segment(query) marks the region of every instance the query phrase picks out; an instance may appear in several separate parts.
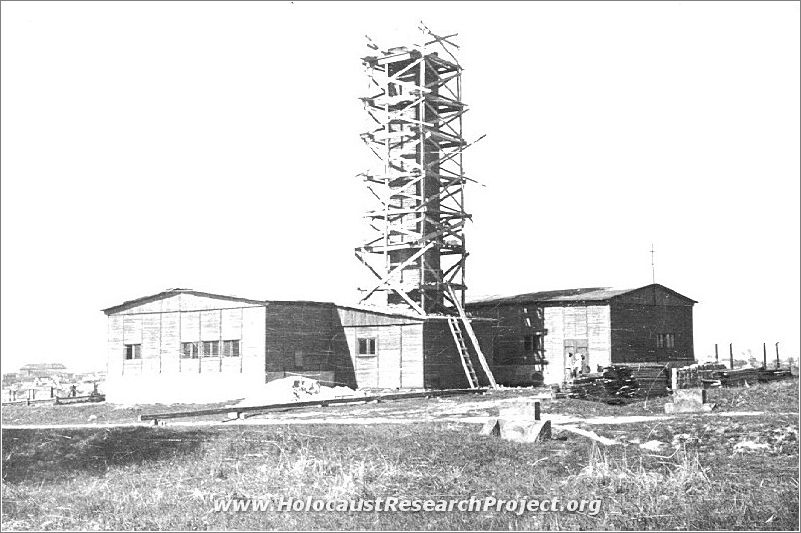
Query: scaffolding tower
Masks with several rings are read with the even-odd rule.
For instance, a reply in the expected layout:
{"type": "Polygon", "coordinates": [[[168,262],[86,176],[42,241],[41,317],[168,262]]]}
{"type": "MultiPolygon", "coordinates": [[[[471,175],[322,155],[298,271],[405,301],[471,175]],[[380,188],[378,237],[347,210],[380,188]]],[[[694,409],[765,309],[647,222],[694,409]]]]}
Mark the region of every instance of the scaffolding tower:
{"type": "Polygon", "coordinates": [[[381,291],[386,294],[386,304],[405,306],[424,316],[430,314],[454,315],[465,302],[465,261],[468,255],[465,244],[464,227],[470,216],[464,209],[464,189],[467,181],[463,169],[463,152],[469,145],[462,136],[462,118],[468,107],[462,102],[461,85],[462,68],[455,55],[459,48],[452,39],[457,35],[437,36],[423,25],[419,43],[383,49],[368,39],[368,46],[375,52],[363,59],[373,95],[362,98],[365,109],[375,124],[375,128],[362,134],[362,139],[378,159],[376,167],[360,174],[376,201],[375,208],[365,214],[371,229],[367,241],[355,249],[356,256],[377,278],[362,294],[362,303],[381,291]]]}

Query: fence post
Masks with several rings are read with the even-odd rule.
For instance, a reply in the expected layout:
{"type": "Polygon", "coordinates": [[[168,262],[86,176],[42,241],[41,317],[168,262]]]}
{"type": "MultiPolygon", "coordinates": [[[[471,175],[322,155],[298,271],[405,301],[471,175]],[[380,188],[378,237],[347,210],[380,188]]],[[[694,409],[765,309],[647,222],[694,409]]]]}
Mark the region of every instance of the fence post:
{"type": "Polygon", "coordinates": [[[719,363],[718,349],[718,345],[716,342],[715,347],[715,360],[716,364],[719,363]]]}
{"type": "Polygon", "coordinates": [[[767,360],[766,347],[766,343],[763,342],[763,369],[767,370],[767,360]]]}
{"type": "Polygon", "coordinates": [[[734,369],[733,349],[733,347],[732,343],[729,344],[730,358],[730,368],[733,369],[734,369]]]}
{"type": "Polygon", "coordinates": [[[777,342],[775,343],[776,355],[776,369],[778,370],[780,367],[779,348],[778,346],[779,344],[779,342],[777,342]]]}
{"type": "Polygon", "coordinates": [[[671,373],[671,389],[674,391],[679,389],[679,380],[678,375],[679,369],[677,368],[672,368],[670,369],[671,373]]]}

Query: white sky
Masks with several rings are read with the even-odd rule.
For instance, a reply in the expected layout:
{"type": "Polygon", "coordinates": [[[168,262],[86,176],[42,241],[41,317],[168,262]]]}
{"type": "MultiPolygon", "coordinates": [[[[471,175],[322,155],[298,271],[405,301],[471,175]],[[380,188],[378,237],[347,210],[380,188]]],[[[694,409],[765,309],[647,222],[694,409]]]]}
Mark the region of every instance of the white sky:
{"type": "Polygon", "coordinates": [[[7,372],[31,361],[61,361],[78,370],[104,366],[106,319],[100,309],[175,286],[254,298],[352,301],[365,277],[352,252],[363,233],[362,211],[369,207],[358,173],[374,163],[358,135],[367,123],[358,97],[368,93],[361,63],[365,33],[394,46],[393,34],[415,29],[420,18],[438,34],[459,32],[468,141],[487,133],[465,156],[467,174],[487,186],[469,188],[467,202],[476,222],[467,228],[470,296],[589,286],[638,287],[651,282],[649,243],[656,244],[656,280],[700,302],[695,308],[696,357],[710,355],[716,342],[761,355],[761,342],[781,342],[782,355],[799,355],[799,144],[799,2],[445,3],[82,3],[2,3],[2,368],[7,372]]]}

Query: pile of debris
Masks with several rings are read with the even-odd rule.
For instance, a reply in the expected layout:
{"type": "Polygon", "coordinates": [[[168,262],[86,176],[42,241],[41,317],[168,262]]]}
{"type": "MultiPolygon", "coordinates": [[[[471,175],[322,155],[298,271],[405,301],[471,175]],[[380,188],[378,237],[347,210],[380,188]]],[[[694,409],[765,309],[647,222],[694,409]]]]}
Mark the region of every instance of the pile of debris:
{"type": "Polygon", "coordinates": [[[363,391],[360,393],[348,387],[340,386],[330,387],[322,385],[317,380],[301,376],[289,376],[284,378],[274,380],[255,390],[251,391],[249,395],[234,406],[239,407],[246,407],[263,405],[309,401],[318,401],[359,396],[367,394],[363,391]]]}

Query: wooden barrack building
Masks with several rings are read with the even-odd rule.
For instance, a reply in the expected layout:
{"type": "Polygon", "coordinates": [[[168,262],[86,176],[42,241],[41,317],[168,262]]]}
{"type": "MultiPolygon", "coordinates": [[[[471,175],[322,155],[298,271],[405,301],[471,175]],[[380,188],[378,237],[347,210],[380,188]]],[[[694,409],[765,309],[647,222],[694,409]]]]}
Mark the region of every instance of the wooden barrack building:
{"type": "MultiPolygon", "coordinates": [[[[290,375],[301,375],[317,379],[326,384],[339,384],[352,387],[391,389],[456,388],[469,386],[445,316],[423,316],[404,310],[343,306],[328,302],[298,301],[267,301],[214,294],[186,289],[172,289],[154,295],[136,299],[103,310],[108,317],[107,400],[141,398],[141,403],[166,402],[210,402],[236,398],[268,381],[290,375]]],[[[471,321],[484,354],[492,354],[492,320],[471,321]]],[[[487,383],[487,377],[479,372],[481,383],[487,383]]]]}
{"type": "Polygon", "coordinates": [[[584,288],[538,292],[501,297],[490,297],[467,302],[467,310],[473,315],[497,320],[493,342],[494,349],[492,370],[498,383],[511,385],[536,383],[557,384],[612,364],[655,363],[683,366],[694,361],[692,312],[695,301],[659,284],[652,284],[635,289],[615,290],[607,288],[584,288]]]}

